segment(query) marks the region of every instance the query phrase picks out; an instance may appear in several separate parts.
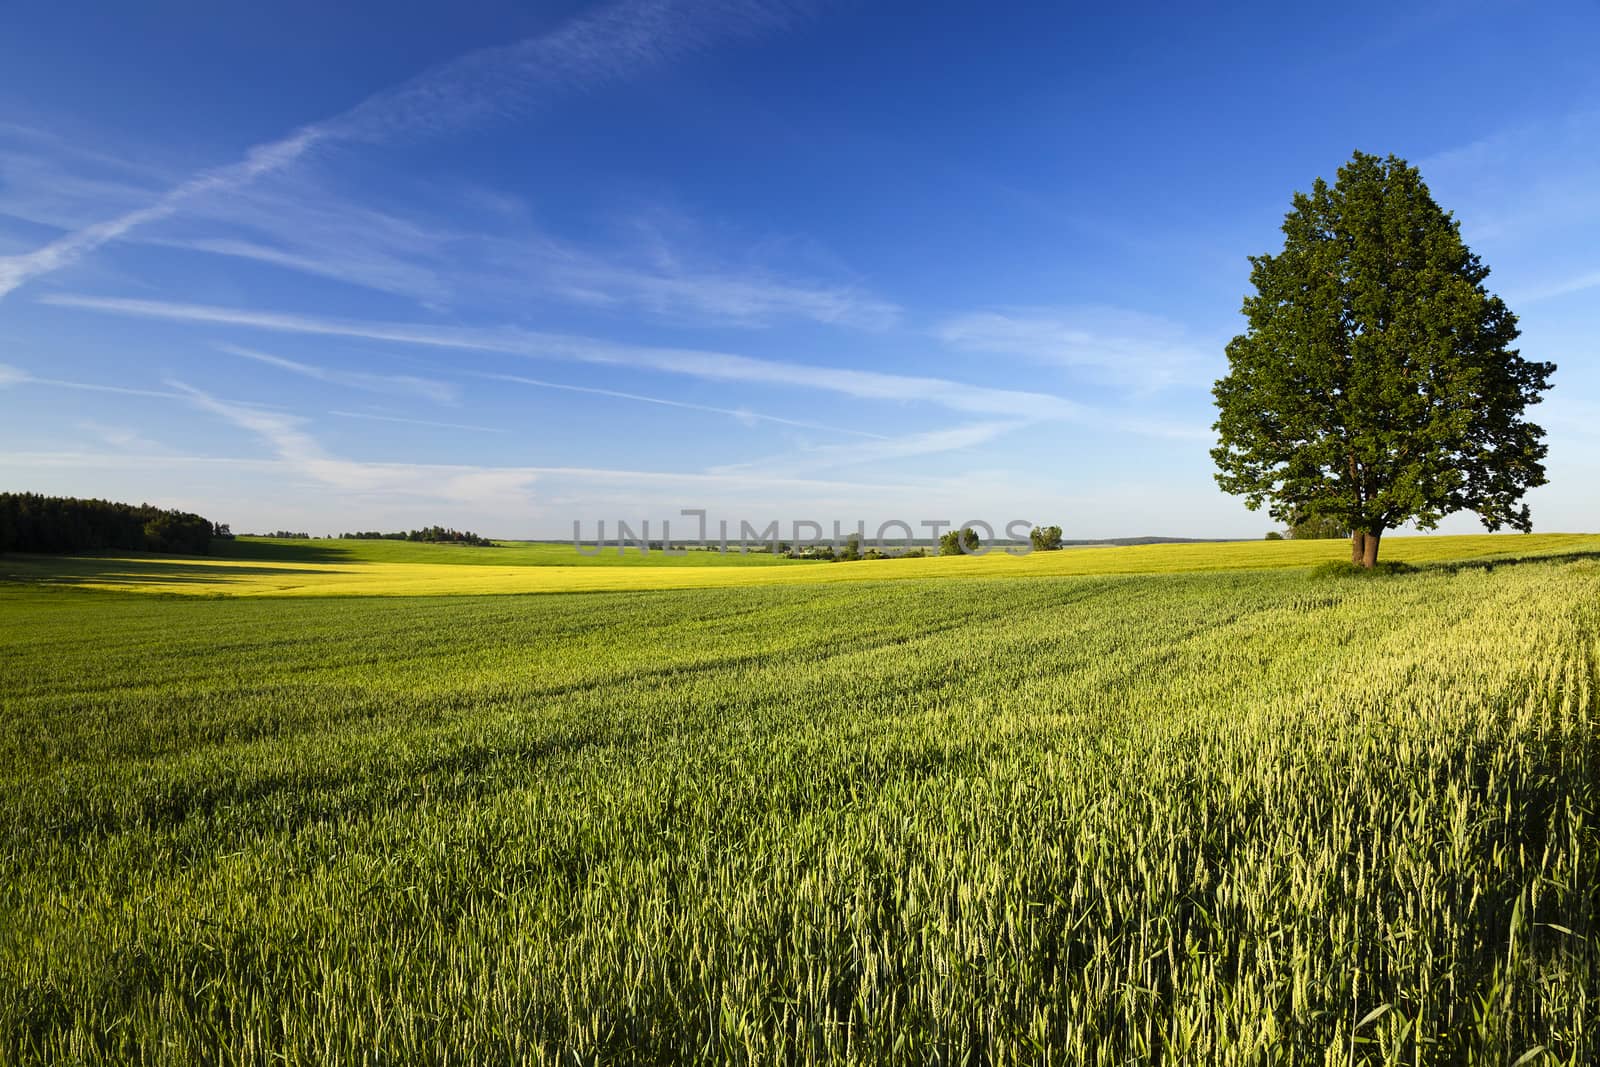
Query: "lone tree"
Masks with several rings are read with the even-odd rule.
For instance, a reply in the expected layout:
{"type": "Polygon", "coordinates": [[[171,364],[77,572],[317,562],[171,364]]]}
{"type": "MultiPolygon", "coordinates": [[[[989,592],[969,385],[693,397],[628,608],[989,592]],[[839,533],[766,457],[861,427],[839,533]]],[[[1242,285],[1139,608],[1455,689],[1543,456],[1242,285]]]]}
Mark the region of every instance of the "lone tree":
{"type": "Polygon", "coordinates": [[[1408,520],[1427,530],[1455,511],[1475,511],[1488,529],[1532,530],[1524,492],[1545,482],[1543,430],[1522,416],[1548,387],[1555,365],[1525,360],[1511,345],[1519,334],[1514,314],[1482,284],[1490,271],[1462,241],[1457,221],[1433,200],[1418,171],[1393,155],[1385,159],[1357,152],[1331,187],[1319,178],[1308,195],[1297,193],[1283,224],[1283,252],[1251,258],[1254,294],[1243,301],[1249,329],[1228,344],[1229,374],[1215,384],[1220,445],[1212,451],[1221,487],[1295,528],[1320,519],[1352,532],[1352,561],[1368,568],[1376,563],[1381,535],[1408,520]]]}

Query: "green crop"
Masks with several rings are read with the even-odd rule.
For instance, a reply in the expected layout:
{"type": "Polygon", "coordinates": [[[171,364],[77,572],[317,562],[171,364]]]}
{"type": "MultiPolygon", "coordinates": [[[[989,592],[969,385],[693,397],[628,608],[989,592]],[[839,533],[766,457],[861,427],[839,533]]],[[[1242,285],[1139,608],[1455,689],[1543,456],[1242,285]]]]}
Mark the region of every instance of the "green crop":
{"type": "MultiPolygon", "coordinates": [[[[195,599],[0,585],[0,1062],[287,1063],[745,1062],[942,1063],[1590,1063],[1600,1059],[1600,715],[1600,564],[1572,559],[1444,568],[1350,582],[1293,569],[1127,576],[967,577],[532,596],[195,599]]],[[[761,569],[832,575],[851,563],[761,569]]]]}

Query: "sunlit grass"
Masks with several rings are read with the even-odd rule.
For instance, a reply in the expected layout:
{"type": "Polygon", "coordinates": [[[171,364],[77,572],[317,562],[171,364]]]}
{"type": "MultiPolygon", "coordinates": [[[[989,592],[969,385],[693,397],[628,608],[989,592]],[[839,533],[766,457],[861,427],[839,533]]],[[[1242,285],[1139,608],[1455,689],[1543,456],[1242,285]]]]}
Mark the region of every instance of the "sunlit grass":
{"type": "MultiPolygon", "coordinates": [[[[875,575],[918,565],[941,579],[516,597],[184,599],[0,586],[0,1062],[288,1062],[1591,1063],[1598,1059],[1600,563],[1590,559],[1432,570],[1355,582],[1290,569],[1041,578],[1079,555],[1067,552],[1024,560],[861,563],[875,575]],[[961,577],[985,565],[1008,579],[961,577]]],[[[1314,545],[1120,551],[1121,559],[1307,559],[1314,545]]],[[[857,565],[795,568],[828,576],[857,565]]],[[[1449,542],[1415,546],[1444,559],[1449,542]]]]}

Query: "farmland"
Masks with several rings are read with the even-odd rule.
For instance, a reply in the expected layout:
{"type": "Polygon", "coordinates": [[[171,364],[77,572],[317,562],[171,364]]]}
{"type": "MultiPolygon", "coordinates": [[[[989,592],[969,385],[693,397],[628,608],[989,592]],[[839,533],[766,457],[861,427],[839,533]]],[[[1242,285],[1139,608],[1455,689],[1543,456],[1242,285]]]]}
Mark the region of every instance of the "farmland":
{"type": "MultiPolygon", "coordinates": [[[[50,558],[15,555],[0,558],[0,578],[40,586],[197,595],[274,596],[377,596],[506,594],[711,588],[939,578],[1028,578],[1297,567],[1348,559],[1348,545],[1341,540],[1099,546],[1013,556],[1000,548],[981,555],[826,563],[789,560],[767,554],[694,550],[677,556],[609,548],[593,556],[580,555],[571,545],[516,543],[488,549],[375,541],[279,541],[252,539],[222,546],[222,555],[193,558],[147,555],[117,555],[50,558]]],[[[1391,538],[1385,541],[1385,559],[1411,564],[1536,557],[1556,553],[1600,552],[1600,535],[1554,534],[1391,538]]]]}
{"type": "Polygon", "coordinates": [[[1385,557],[1418,564],[1417,572],[1359,580],[1315,573],[1310,565],[1348,553],[1342,542],[1153,546],[974,558],[666,567],[495,562],[500,551],[362,543],[352,558],[294,556],[338,543],[250,549],[231,559],[0,559],[0,924],[0,1062],[1045,1062],[1590,1063],[1600,1056],[1600,689],[1600,537],[1386,540],[1385,557]]]}

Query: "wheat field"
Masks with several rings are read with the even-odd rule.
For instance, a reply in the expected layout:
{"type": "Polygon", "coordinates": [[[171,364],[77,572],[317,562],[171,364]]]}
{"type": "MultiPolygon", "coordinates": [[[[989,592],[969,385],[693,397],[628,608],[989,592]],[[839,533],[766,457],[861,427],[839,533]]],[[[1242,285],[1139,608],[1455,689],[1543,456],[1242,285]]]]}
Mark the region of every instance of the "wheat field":
{"type": "MultiPolygon", "coordinates": [[[[1600,661],[1600,562],[1574,552],[1554,559],[1448,566],[1358,581],[1294,567],[1130,575],[970,577],[965,559],[940,577],[532,596],[152,597],[13,580],[0,594],[0,1062],[136,1063],[1590,1063],[1600,1054],[1597,665],[1600,661]]],[[[760,568],[821,577],[918,560],[760,568]]],[[[1259,561],[1279,545],[1169,549],[1259,561]]],[[[1054,568],[1094,556],[1064,551],[1032,558],[1054,568]]]]}

